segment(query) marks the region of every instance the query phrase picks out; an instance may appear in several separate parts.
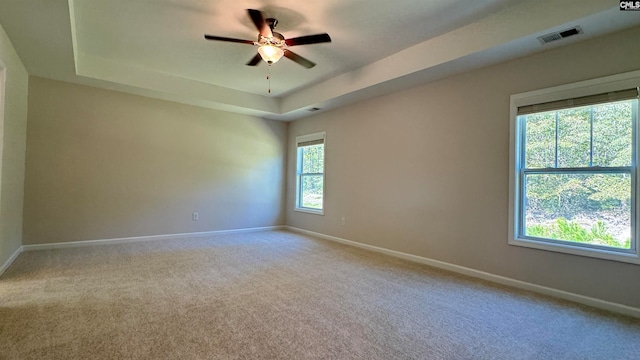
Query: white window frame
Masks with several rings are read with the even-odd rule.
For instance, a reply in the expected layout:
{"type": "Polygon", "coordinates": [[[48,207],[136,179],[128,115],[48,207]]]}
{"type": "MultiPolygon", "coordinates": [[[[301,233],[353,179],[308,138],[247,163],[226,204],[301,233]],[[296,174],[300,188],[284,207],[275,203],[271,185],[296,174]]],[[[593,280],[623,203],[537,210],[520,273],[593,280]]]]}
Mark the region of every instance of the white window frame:
{"type": "Polygon", "coordinates": [[[326,186],[325,181],[326,155],[326,132],[318,132],[310,134],[296,137],[296,180],[295,211],[309,213],[311,214],[324,215],[326,186]],[[322,195],[322,209],[305,208],[301,204],[302,199],[301,194],[302,188],[301,190],[302,160],[302,147],[299,145],[309,142],[318,141],[321,140],[324,146],[323,150],[325,153],[323,164],[322,175],[323,190],[322,195]]]}
{"type": "Polygon", "coordinates": [[[640,145],[638,141],[639,134],[638,127],[638,119],[634,124],[633,135],[634,152],[632,156],[632,200],[631,219],[632,239],[631,250],[621,251],[599,247],[592,247],[566,242],[561,243],[542,241],[520,235],[520,227],[522,223],[520,217],[522,213],[520,205],[522,181],[520,174],[520,165],[523,139],[519,136],[520,132],[517,119],[518,108],[524,106],[611,92],[640,87],[640,70],[632,72],[534,91],[511,95],[510,100],[510,160],[509,183],[509,226],[508,243],[511,245],[584,256],[630,263],[640,264],[640,226],[639,212],[635,210],[639,203],[640,193],[636,179],[640,179],[637,163],[640,145]]]}

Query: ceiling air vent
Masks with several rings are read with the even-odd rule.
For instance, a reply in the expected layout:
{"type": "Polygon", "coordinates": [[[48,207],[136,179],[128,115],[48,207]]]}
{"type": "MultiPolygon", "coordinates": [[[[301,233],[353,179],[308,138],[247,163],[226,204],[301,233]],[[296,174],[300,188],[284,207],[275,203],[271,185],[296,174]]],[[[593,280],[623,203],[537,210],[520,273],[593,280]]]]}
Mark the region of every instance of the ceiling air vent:
{"type": "Polygon", "coordinates": [[[551,33],[538,37],[538,39],[542,44],[546,44],[555,41],[575,35],[583,33],[582,29],[578,26],[572,28],[557,32],[551,33]]]}

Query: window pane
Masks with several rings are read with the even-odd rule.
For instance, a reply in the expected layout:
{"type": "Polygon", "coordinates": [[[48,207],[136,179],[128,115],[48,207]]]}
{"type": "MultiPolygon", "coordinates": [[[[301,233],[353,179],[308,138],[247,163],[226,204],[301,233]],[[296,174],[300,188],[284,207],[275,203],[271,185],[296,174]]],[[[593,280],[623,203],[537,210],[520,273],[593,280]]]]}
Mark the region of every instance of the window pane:
{"type": "Polygon", "coordinates": [[[558,111],[558,168],[575,167],[588,167],[590,162],[590,140],[591,136],[590,113],[590,107],[582,107],[578,108],[567,109],[558,111]]]}
{"type": "Polygon", "coordinates": [[[316,145],[301,147],[302,157],[302,166],[301,173],[323,173],[324,153],[324,144],[316,145]]]}
{"type": "Polygon", "coordinates": [[[300,203],[301,207],[322,210],[323,202],[323,175],[301,175],[300,183],[301,189],[301,199],[300,203]]]}
{"type": "Polygon", "coordinates": [[[529,236],[627,249],[631,249],[631,182],[629,173],[617,173],[615,174],[527,174],[525,181],[525,235],[529,236]]]}
{"type": "Polygon", "coordinates": [[[598,166],[630,166],[632,162],[632,101],[625,101],[614,103],[594,106],[593,135],[593,165],[598,166]]]}
{"type": "Polygon", "coordinates": [[[548,112],[544,113],[532,114],[526,116],[526,140],[525,150],[526,148],[525,168],[538,168],[555,167],[555,133],[556,129],[555,120],[555,112],[548,112]]]}

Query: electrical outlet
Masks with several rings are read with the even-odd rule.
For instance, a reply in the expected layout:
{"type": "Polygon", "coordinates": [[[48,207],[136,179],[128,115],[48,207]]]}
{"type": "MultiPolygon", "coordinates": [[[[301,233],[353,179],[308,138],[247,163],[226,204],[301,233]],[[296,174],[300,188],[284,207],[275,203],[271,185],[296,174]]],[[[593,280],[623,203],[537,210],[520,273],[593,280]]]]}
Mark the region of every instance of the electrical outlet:
{"type": "Polygon", "coordinates": [[[199,213],[197,212],[193,212],[192,215],[192,220],[194,221],[198,221],[199,219],[199,213]]]}
{"type": "Polygon", "coordinates": [[[342,225],[345,225],[346,222],[346,218],[344,217],[342,217],[341,222],[342,225]]]}

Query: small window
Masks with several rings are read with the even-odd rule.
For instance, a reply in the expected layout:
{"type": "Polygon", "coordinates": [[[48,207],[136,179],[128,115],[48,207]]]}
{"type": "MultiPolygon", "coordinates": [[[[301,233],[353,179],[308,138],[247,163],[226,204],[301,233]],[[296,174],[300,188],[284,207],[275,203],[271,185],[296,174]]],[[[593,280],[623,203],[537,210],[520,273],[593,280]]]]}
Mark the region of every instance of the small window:
{"type": "Polygon", "coordinates": [[[324,204],[324,158],[325,132],[296,137],[297,151],[296,199],[296,210],[310,213],[323,214],[324,204]]]}
{"type": "MultiPolygon", "coordinates": [[[[576,85],[575,93],[581,96],[563,97],[572,93],[570,85],[558,91],[538,92],[512,96],[513,125],[512,144],[512,205],[511,244],[638,263],[638,241],[636,232],[637,170],[638,88],[623,81],[615,89],[602,92],[592,85],[588,91],[576,85]]],[[[601,81],[611,88],[612,82],[601,81]]]]}

